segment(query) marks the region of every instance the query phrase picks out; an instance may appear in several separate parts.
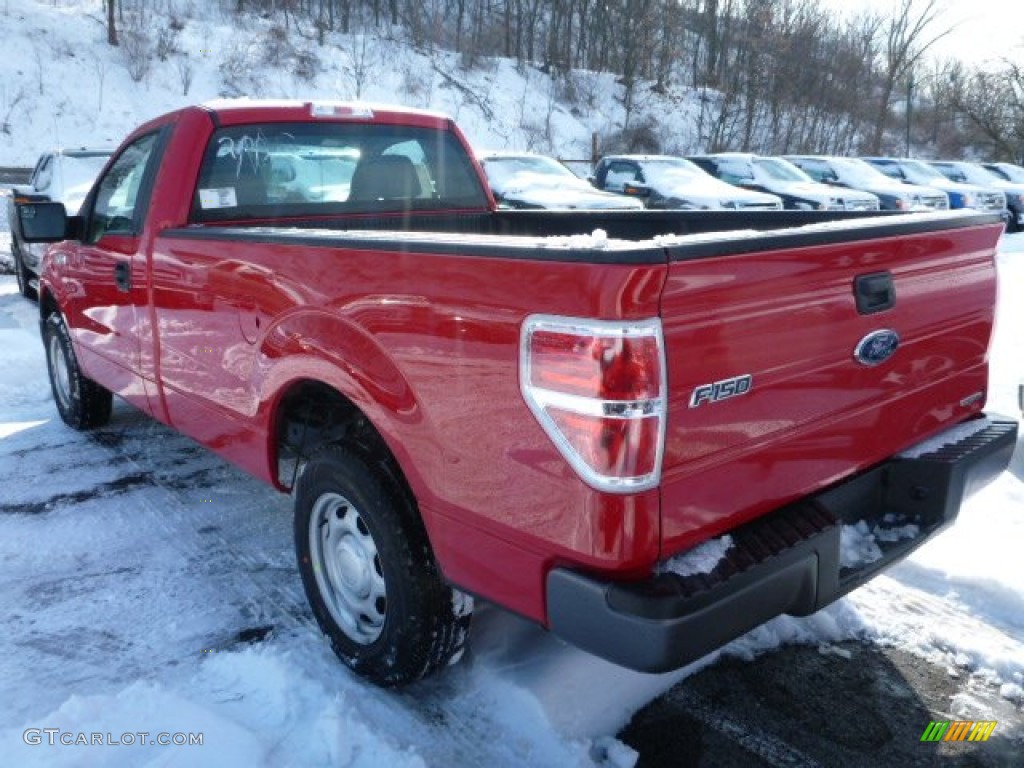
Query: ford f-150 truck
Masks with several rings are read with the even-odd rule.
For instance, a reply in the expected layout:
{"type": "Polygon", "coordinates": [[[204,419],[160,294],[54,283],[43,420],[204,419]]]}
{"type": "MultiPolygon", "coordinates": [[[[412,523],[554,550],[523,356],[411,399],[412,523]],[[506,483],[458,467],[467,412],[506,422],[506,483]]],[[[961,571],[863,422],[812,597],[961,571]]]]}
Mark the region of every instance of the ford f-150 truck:
{"type": "Polygon", "coordinates": [[[38,292],[41,327],[55,403],[66,424],[84,430],[110,419],[112,392],[294,497],[294,531],[299,571],[315,617],[341,660],[380,685],[409,683],[459,658],[476,596],[513,610],[588,651],[640,671],[675,669],[777,615],[813,613],[902,557],[954,520],[963,497],[1005,469],[1016,443],[1016,423],[985,415],[988,349],[996,298],[995,245],[1003,226],[998,216],[974,212],[884,216],[844,212],[498,211],[463,135],[444,115],[361,105],[240,101],[186,108],[144,124],[127,138],[100,175],[76,217],[54,203],[25,204],[18,211],[25,239],[50,243],[38,292]],[[843,533],[863,521],[879,544],[873,558],[846,558],[843,533]]]}

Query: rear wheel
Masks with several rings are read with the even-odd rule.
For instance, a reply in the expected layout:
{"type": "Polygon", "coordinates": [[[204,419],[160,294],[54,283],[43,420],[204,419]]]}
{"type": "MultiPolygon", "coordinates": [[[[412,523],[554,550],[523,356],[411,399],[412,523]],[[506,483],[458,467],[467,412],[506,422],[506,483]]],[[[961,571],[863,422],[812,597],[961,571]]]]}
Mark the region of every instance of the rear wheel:
{"type": "Polygon", "coordinates": [[[337,655],[358,674],[381,686],[403,685],[422,678],[455,660],[463,648],[471,616],[471,604],[443,581],[413,501],[388,468],[387,462],[355,448],[327,445],[307,463],[296,485],[294,534],[300,573],[313,613],[337,655]]]}
{"type": "Polygon", "coordinates": [[[110,392],[84,375],[79,367],[65,322],[60,314],[55,312],[46,319],[44,326],[44,342],[46,351],[48,372],[53,396],[59,413],[63,421],[74,429],[85,430],[106,424],[109,420],[112,407],[112,396],[110,392]]]}

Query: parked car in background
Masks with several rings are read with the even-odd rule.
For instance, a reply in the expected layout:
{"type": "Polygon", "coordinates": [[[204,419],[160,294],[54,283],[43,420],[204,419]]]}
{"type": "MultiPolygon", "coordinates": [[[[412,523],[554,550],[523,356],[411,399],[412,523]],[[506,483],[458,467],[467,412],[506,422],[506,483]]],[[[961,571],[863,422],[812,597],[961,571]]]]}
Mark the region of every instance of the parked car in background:
{"type": "Polygon", "coordinates": [[[1024,183],[1024,167],[1010,163],[1002,162],[996,162],[992,163],[982,163],[982,166],[993,172],[1005,180],[1017,183],[1024,183]]]}
{"type": "Polygon", "coordinates": [[[945,192],[949,198],[949,206],[954,209],[967,208],[1003,212],[1006,206],[1005,197],[1001,191],[985,189],[974,185],[953,181],[925,162],[916,159],[883,157],[866,157],[862,158],[886,175],[901,182],[934,187],[945,192]]]}
{"type": "Polygon", "coordinates": [[[644,199],[648,208],[664,209],[719,210],[778,210],[782,208],[781,200],[777,196],[742,190],[719,181],[689,161],[677,157],[656,155],[616,155],[603,157],[594,169],[593,184],[599,189],[644,199]]]}
{"type": "Polygon", "coordinates": [[[73,150],[60,149],[44,153],[38,160],[33,170],[28,185],[15,187],[9,199],[8,219],[11,231],[11,248],[19,289],[22,295],[28,298],[35,298],[41,269],[41,260],[45,247],[37,244],[31,245],[24,242],[15,212],[15,205],[28,202],[61,202],[69,212],[77,212],[90,188],[112,153],[112,149],[97,148],[93,149],[82,148],[73,150]]]}
{"type": "Polygon", "coordinates": [[[785,158],[819,183],[869,192],[878,198],[881,210],[907,211],[922,210],[944,210],[949,208],[949,199],[946,193],[932,187],[913,185],[896,181],[862,160],[855,158],[813,155],[789,155],[785,158]]]}
{"type": "Polygon", "coordinates": [[[712,155],[691,156],[689,159],[710,174],[727,183],[750,190],[773,194],[780,197],[786,209],[821,210],[879,210],[878,198],[869,193],[852,190],[839,191],[832,187],[818,183],[798,168],[784,159],[775,157],[764,157],[747,153],[721,153],[712,155]]]}
{"type": "Polygon", "coordinates": [[[1010,181],[979,164],[965,161],[934,161],[930,164],[953,181],[967,183],[989,189],[996,189],[1002,192],[1005,197],[1008,220],[1007,229],[1012,232],[1019,231],[1024,223],[1024,183],[1016,183],[1010,181]]]}
{"type": "Polygon", "coordinates": [[[536,209],[641,209],[645,206],[640,200],[598,190],[554,158],[530,153],[486,152],[476,154],[496,200],[501,207],[536,209]]]}

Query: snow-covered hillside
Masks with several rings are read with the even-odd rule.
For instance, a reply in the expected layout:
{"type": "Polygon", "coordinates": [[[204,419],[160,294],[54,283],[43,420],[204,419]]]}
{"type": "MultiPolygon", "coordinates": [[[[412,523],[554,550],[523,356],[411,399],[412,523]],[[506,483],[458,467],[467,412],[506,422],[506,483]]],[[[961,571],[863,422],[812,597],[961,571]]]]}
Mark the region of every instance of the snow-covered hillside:
{"type": "Polygon", "coordinates": [[[172,18],[153,13],[147,21],[149,68],[125,42],[118,49],[106,45],[101,0],[26,1],[0,4],[0,17],[5,49],[0,65],[0,166],[31,166],[40,152],[52,147],[115,144],[137,124],[174,108],[223,96],[273,97],[372,101],[435,109],[452,115],[478,149],[533,149],[573,161],[590,159],[593,132],[606,139],[628,126],[644,124],[646,114],[659,114],[664,149],[699,150],[694,131],[697,103],[690,95],[660,95],[643,86],[637,88],[636,105],[628,120],[622,105],[622,88],[610,74],[577,72],[556,80],[532,66],[518,67],[509,59],[482,58],[468,68],[456,53],[418,50],[401,41],[401,30],[378,29],[363,35],[327,34],[321,46],[308,29],[305,36],[293,27],[284,37],[270,23],[247,16],[241,29],[237,18],[200,3],[178,4],[189,10],[172,18]]]}

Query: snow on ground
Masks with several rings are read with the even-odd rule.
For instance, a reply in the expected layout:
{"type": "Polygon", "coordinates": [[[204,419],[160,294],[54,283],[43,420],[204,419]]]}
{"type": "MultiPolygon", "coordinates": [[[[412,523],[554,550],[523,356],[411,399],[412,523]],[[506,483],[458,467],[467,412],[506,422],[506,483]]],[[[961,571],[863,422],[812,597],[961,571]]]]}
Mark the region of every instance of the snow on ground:
{"type": "MultiPolygon", "coordinates": [[[[659,677],[628,672],[564,645],[536,627],[491,606],[478,604],[469,653],[463,663],[423,685],[394,693],[364,685],[335,660],[311,619],[292,560],[288,500],[121,403],[110,425],[87,436],[66,429],[53,412],[35,322],[35,306],[17,296],[13,277],[0,281],[0,528],[0,607],[6,630],[1,639],[0,751],[5,764],[23,766],[543,766],[631,765],[634,753],[613,738],[635,710],[684,677],[715,662],[721,653],[748,659],[786,643],[829,644],[854,637],[899,646],[948,668],[999,685],[1004,698],[1019,702],[1024,683],[1024,571],[1019,566],[1019,543],[1024,540],[1024,458],[965,506],[955,527],[916,552],[910,559],[812,618],[778,618],[684,670],[659,677]],[[183,739],[201,732],[204,746],[148,744],[160,738],[183,739]],[[61,746],[58,739],[94,738],[122,745],[61,746]]],[[[1002,301],[993,353],[993,409],[1013,415],[1024,362],[1018,329],[1024,326],[1022,304],[1002,301]]],[[[1005,296],[1024,291],[1024,235],[1004,238],[999,265],[1005,296]]]]}

